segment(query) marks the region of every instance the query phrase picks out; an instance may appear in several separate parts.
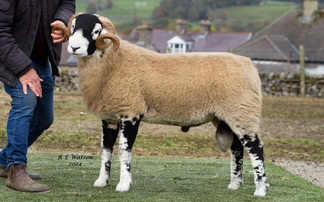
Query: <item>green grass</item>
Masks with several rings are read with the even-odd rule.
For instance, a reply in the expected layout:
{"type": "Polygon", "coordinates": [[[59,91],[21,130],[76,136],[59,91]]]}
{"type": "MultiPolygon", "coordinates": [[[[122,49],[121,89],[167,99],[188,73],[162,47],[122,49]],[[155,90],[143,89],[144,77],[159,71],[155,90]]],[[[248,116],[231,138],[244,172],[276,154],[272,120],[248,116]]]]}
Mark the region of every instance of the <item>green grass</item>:
{"type": "MultiPolygon", "coordinates": [[[[139,2],[143,3],[136,7],[136,16],[141,19],[147,21],[151,19],[152,12],[155,7],[159,5],[160,1],[161,0],[142,0],[138,1],[132,0],[120,0],[116,1],[117,0],[113,1],[113,6],[112,8],[108,10],[100,11],[98,9],[98,14],[100,14],[109,17],[109,18],[115,25],[127,22],[131,22],[134,20],[135,12],[135,2],[139,2]]],[[[77,1],[77,11],[80,12],[84,12],[86,11],[87,3],[82,1],[77,1]]],[[[95,2],[102,2],[106,2],[106,0],[98,0],[95,2]]]]}
{"type": "MultiPolygon", "coordinates": [[[[72,160],[71,153],[29,153],[29,170],[43,174],[46,179],[40,182],[48,185],[51,189],[51,192],[47,194],[36,194],[22,193],[0,188],[0,202],[10,198],[11,201],[121,201],[167,201],[169,202],[174,201],[178,202],[185,201],[220,201],[224,202],[229,201],[251,201],[255,202],[262,201],[294,201],[308,201],[312,202],[324,200],[324,190],[306,181],[271,163],[266,164],[270,184],[270,191],[267,196],[263,198],[255,197],[252,195],[254,191],[253,176],[250,162],[245,163],[244,171],[244,186],[235,191],[229,190],[226,188],[229,182],[229,161],[225,160],[201,159],[169,158],[150,158],[134,157],[132,163],[133,184],[130,191],[126,193],[116,193],[115,188],[119,179],[119,167],[117,157],[114,158],[111,184],[104,188],[93,188],[92,185],[98,176],[100,165],[100,161],[99,156],[93,156],[93,159],[79,160],[72,160]],[[73,166],[70,163],[78,163],[73,166]]],[[[5,180],[1,178],[0,183],[4,184],[5,180]]]]}
{"type": "Polygon", "coordinates": [[[246,6],[240,6],[217,9],[216,12],[219,12],[226,11],[228,20],[241,20],[241,21],[261,19],[270,21],[274,20],[286,12],[292,9],[296,8],[296,4],[287,2],[286,2],[267,1],[269,2],[264,3],[260,5],[246,6]]]}
{"type": "Polygon", "coordinates": [[[272,1],[265,1],[259,5],[245,6],[241,6],[229,7],[218,9],[214,12],[214,16],[218,16],[224,20],[216,24],[216,29],[222,31],[233,31],[238,32],[247,31],[255,33],[260,30],[264,27],[284,14],[288,11],[296,8],[297,4],[284,2],[272,1]]]}
{"type": "Polygon", "coordinates": [[[292,159],[298,156],[299,161],[300,160],[307,160],[318,159],[323,162],[324,154],[323,146],[324,144],[324,140],[316,140],[301,138],[275,138],[277,139],[273,139],[270,141],[266,141],[267,146],[266,144],[265,150],[267,155],[281,156],[286,158],[288,159],[292,159]],[[302,153],[301,151],[306,151],[302,153]]]}

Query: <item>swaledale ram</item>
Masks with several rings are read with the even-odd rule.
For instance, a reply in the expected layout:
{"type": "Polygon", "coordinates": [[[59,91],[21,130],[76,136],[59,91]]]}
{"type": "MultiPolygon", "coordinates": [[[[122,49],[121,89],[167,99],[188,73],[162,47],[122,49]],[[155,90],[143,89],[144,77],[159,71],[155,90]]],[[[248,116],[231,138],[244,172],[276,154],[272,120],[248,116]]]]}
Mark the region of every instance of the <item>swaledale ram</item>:
{"type": "Polygon", "coordinates": [[[86,105],[90,111],[98,115],[102,120],[102,147],[100,176],[94,183],[94,187],[104,187],[109,182],[113,147],[119,133],[120,135],[118,157],[120,161],[120,180],[116,188],[117,192],[125,192],[129,190],[132,182],[130,169],[131,165],[131,153],[141,121],[160,124],[179,126],[185,133],[191,127],[211,122],[215,125],[217,145],[224,151],[230,151],[231,157],[231,179],[228,189],[238,189],[243,183],[242,171],[243,167],[243,148],[247,150],[254,170],[255,196],[265,196],[269,186],[266,175],[264,160],[263,144],[257,136],[259,130],[262,101],[260,78],[256,69],[248,58],[228,53],[196,53],[160,54],[132,44],[119,38],[115,32],[114,25],[106,18],[102,16],[78,13],[71,17],[68,27],[62,26],[53,28],[63,30],[69,37],[68,52],[78,58],[79,76],[82,95],[86,105]]]}

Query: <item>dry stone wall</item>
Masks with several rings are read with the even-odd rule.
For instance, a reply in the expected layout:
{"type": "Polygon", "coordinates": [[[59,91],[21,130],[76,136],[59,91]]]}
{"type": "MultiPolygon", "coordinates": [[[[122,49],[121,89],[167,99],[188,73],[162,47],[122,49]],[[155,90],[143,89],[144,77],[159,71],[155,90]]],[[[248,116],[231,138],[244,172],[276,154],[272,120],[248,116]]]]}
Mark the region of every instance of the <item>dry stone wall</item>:
{"type": "Polygon", "coordinates": [[[55,91],[64,92],[74,91],[78,91],[79,89],[78,69],[78,68],[73,67],[69,67],[67,68],[60,68],[60,77],[56,77],[55,80],[55,91]]]}
{"type": "MultiPolygon", "coordinates": [[[[289,96],[296,97],[300,96],[300,75],[295,73],[260,73],[260,77],[262,82],[262,88],[263,96],[289,96]]],[[[305,82],[305,97],[315,97],[324,98],[324,79],[322,78],[310,77],[306,77],[305,82]]]]}

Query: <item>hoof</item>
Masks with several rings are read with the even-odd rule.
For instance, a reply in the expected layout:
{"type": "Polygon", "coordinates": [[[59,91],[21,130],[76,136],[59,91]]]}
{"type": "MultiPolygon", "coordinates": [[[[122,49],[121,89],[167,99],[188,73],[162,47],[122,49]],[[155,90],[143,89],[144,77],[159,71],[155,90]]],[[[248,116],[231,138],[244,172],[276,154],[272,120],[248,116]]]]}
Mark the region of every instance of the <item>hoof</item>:
{"type": "Polygon", "coordinates": [[[254,196],[261,196],[262,197],[266,195],[266,190],[262,189],[259,189],[254,192],[254,196]]]}
{"type": "Polygon", "coordinates": [[[125,192],[129,191],[131,185],[132,184],[127,182],[125,183],[120,182],[117,186],[116,189],[117,192],[125,192]]]}
{"type": "Polygon", "coordinates": [[[102,188],[106,186],[108,184],[107,180],[105,180],[97,179],[94,184],[93,186],[96,187],[102,188]]]}
{"type": "Polygon", "coordinates": [[[228,189],[235,190],[239,189],[241,185],[239,184],[232,183],[228,185],[228,189]]]}
{"type": "Polygon", "coordinates": [[[235,190],[239,189],[243,184],[243,181],[240,179],[235,180],[231,181],[232,182],[228,185],[228,189],[235,190]]]}
{"type": "Polygon", "coordinates": [[[261,197],[266,196],[267,191],[268,193],[269,187],[271,185],[267,184],[264,186],[260,187],[255,190],[254,195],[255,196],[260,196],[261,197]]]}

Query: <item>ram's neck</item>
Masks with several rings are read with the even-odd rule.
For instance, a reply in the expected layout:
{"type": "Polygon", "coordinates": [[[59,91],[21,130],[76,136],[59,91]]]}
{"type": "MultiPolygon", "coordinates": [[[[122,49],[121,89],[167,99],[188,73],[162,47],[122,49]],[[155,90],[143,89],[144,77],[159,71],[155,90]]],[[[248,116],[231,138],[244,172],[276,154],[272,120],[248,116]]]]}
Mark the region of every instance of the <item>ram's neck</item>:
{"type": "Polygon", "coordinates": [[[100,60],[99,62],[97,58],[90,57],[92,58],[81,58],[78,60],[79,74],[79,78],[81,91],[84,101],[86,105],[89,110],[95,112],[99,112],[100,110],[100,106],[99,101],[101,97],[101,95],[102,75],[104,74],[103,70],[100,66],[100,60]]]}

